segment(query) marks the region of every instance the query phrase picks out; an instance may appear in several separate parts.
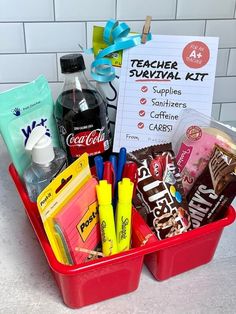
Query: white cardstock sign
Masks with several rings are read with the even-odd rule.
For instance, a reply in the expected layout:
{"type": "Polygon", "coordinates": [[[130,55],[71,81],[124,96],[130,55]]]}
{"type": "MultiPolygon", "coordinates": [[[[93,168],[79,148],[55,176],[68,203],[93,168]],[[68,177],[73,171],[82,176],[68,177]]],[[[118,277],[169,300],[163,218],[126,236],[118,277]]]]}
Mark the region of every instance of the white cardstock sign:
{"type": "Polygon", "coordinates": [[[178,118],[181,110],[187,108],[193,108],[208,116],[211,116],[214,84],[217,56],[218,46],[218,38],[212,37],[178,36],[160,35],[153,35],[152,40],[146,43],[124,51],[122,65],[119,82],[119,91],[114,140],[113,151],[117,153],[122,145],[129,151],[156,144],[165,143],[171,141],[173,127],[178,118]]]}

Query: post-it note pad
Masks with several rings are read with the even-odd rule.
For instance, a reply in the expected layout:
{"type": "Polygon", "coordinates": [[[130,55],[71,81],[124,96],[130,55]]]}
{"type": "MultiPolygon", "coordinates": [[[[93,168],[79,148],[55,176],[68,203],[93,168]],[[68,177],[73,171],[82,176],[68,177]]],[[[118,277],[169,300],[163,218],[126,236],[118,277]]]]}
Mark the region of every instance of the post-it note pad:
{"type": "Polygon", "coordinates": [[[74,264],[78,264],[84,262],[89,259],[89,250],[95,250],[100,242],[100,237],[99,218],[97,206],[97,199],[95,186],[97,185],[97,180],[94,178],[90,178],[85,184],[77,193],[64,207],[54,218],[54,223],[58,225],[62,232],[72,259],[74,264]]]}

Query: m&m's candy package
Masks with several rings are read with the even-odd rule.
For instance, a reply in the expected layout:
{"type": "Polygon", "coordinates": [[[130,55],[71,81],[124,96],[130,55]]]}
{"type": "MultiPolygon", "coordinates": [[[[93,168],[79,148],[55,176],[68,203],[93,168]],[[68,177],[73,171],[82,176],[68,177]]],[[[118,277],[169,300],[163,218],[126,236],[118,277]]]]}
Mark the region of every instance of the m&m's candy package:
{"type": "Polygon", "coordinates": [[[144,148],[128,153],[127,159],[136,162],[138,167],[138,173],[137,194],[134,200],[134,204],[136,208],[141,214],[160,240],[174,236],[190,230],[192,227],[190,215],[188,209],[188,205],[185,197],[180,174],[176,163],[175,156],[170,143],[157,145],[144,148]]]}

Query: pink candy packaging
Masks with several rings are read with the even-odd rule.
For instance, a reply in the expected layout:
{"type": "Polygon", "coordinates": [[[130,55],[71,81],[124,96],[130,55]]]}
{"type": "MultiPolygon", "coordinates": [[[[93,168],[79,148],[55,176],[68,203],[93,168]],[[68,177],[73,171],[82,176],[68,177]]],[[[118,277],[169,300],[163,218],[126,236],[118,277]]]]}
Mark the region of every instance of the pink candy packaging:
{"type": "Polygon", "coordinates": [[[236,133],[233,128],[222,124],[209,117],[206,116],[193,109],[186,109],[182,111],[173,133],[175,135],[172,142],[173,148],[176,155],[177,165],[181,173],[184,191],[187,195],[199,176],[200,176],[207,165],[213,152],[215,144],[232,153],[236,154],[236,133]]]}

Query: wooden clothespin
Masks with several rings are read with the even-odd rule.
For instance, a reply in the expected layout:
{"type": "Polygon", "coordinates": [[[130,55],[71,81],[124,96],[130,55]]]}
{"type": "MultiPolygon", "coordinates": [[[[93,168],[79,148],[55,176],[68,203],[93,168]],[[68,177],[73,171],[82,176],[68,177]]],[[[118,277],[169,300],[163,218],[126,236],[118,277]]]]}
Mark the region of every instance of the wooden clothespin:
{"type": "Polygon", "coordinates": [[[147,36],[150,31],[151,21],[152,17],[151,16],[147,16],[146,19],[143,29],[142,33],[141,42],[143,44],[145,44],[147,40],[147,36]]]}

